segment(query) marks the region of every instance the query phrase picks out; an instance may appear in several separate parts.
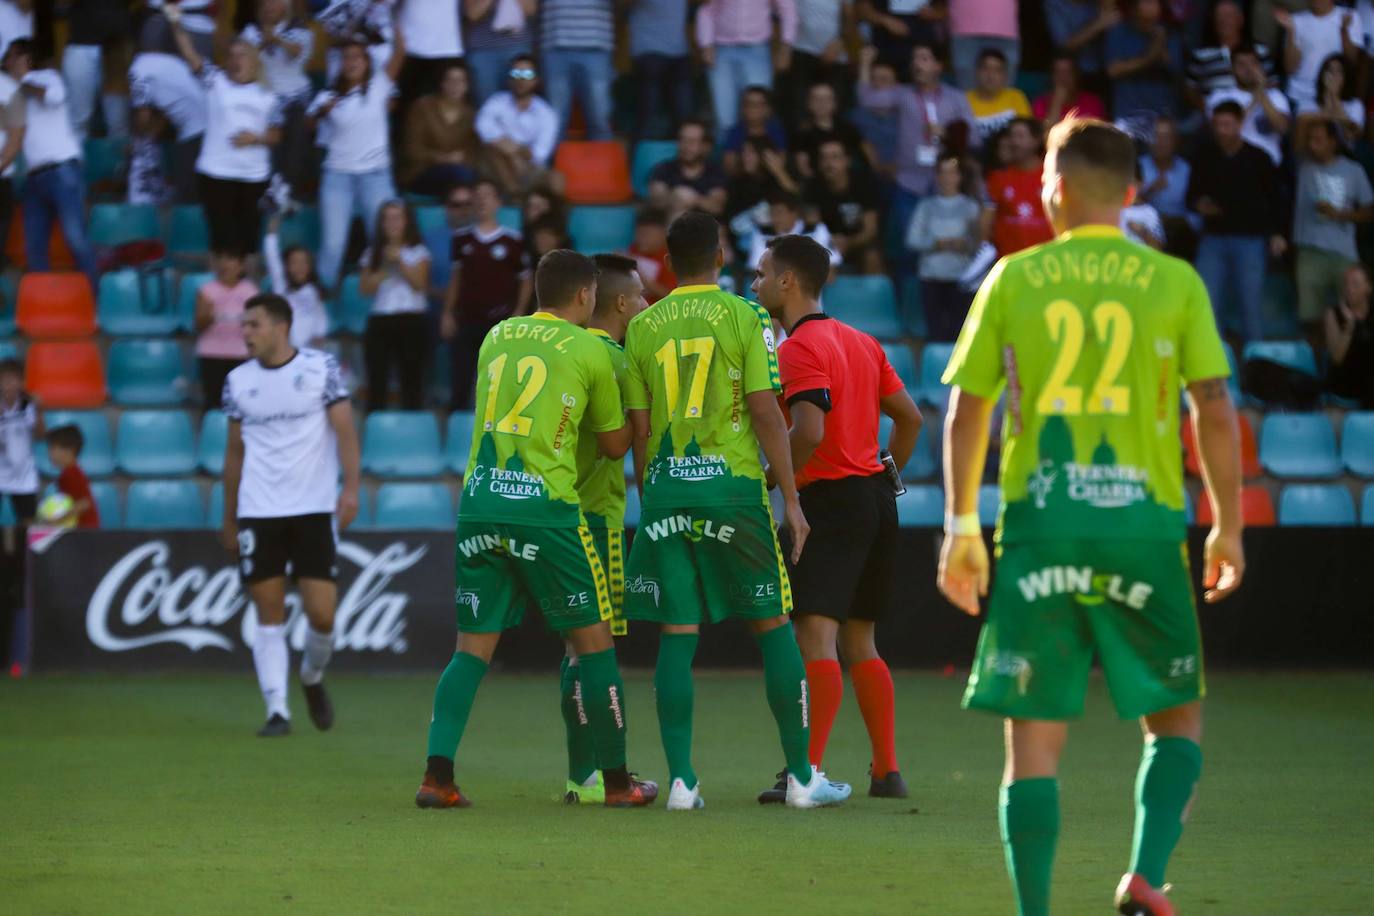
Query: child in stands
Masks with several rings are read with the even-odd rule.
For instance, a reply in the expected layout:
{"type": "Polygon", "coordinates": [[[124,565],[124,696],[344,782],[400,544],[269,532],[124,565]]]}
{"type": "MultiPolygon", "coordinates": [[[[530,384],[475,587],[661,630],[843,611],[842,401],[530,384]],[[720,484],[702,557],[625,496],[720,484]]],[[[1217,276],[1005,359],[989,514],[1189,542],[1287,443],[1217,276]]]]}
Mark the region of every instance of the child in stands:
{"type": "Polygon", "coordinates": [[[290,333],[290,343],[298,349],[308,347],[319,348],[328,332],[328,319],[323,294],[313,256],[308,249],[300,245],[289,246],[283,251],[280,245],[279,232],[282,216],[274,215],[270,220],[264,239],[263,254],[272,290],[283,296],[289,303],[293,312],[290,333]]]}
{"type": "Polygon", "coordinates": [[[88,478],[77,462],[84,445],[84,436],[78,426],[69,424],[51,429],[46,436],[49,459],[58,470],[57,489],[72,500],[73,506],[65,516],[51,521],[55,526],[62,527],[74,519],[77,528],[99,529],[100,521],[88,478]]]}
{"type": "Polygon", "coordinates": [[[249,357],[242,335],[241,322],[246,301],[260,291],[256,285],[246,278],[245,257],[237,252],[220,252],[212,256],[215,278],[204,284],[197,293],[195,319],[198,336],[196,350],[199,362],[204,407],[207,411],[220,408],[224,384],[229,372],[249,357]]]}
{"type": "Polygon", "coordinates": [[[44,435],[43,421],[34,398],[23,389],[24,372],[22,364],[13,358],[0,361],[0,500],[8,498],[16,520],[23,525],[35,517],[37,503],[38,477],[33,450],[34,437],[44,435]]]}

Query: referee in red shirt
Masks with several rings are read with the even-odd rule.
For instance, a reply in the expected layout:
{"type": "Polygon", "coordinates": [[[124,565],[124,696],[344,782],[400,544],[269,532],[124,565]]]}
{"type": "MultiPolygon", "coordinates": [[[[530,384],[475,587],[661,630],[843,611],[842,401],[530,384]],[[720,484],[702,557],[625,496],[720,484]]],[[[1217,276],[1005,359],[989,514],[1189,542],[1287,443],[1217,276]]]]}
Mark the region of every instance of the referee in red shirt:
{"type": "MultiPolygon", "coordinates": [[[[819,767],[844,690],[839,658],[844,657],[872,745],[870,797],[905,798],[908,792],[895,756],[893,684],[887,665],[879,656],[874,641],[875,625],[891,604],[897,561],[898,524],[895,482],[879,457],[879,412],[887,414],[895,422],[887,447],[897,468],[904,467],[914,448],[923,419],[876,339],[824,314],[817,299],[830,274],[830,253],[805,235],[785,235],[770,240],[752,286],[760,302],[789,334],[778,350],[783,393],[790,419],[790,443],[801,503],[812,530],[798,564],[789,564],[797,638],[805,661],[810,697],[810,759],[819,767]]],[[[785,782],[759,796],[760,803],[785,800],[785,782]]]]}

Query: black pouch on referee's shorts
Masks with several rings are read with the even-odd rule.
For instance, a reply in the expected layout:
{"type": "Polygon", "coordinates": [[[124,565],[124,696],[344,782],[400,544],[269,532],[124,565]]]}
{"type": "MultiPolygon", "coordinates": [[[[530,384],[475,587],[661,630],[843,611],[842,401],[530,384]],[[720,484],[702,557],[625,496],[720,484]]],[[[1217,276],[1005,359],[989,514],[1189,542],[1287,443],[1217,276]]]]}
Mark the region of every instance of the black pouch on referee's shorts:
{"type": "Polygon", "coordinates": [[[882,449],[879,453],[886,477],[896,496],[902,496],[907,490],[901,476],[900,471],[897,467],[894,458],[886,449],[882,449]]]}

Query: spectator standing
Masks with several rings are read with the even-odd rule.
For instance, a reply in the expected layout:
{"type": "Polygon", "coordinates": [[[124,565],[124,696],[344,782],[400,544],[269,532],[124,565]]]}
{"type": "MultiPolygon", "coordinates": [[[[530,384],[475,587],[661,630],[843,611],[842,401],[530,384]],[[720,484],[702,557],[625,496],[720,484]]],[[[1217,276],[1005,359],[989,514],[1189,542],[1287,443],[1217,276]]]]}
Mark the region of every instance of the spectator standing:
{"type": "Polygon", "coordinates": [[[1294,149],[1301,151],[1306,149],[1306,136],[1313,123],[1327,120],[1336,127],[1340,144],[1352,147],[1361,138],[1366,118],[1365,104],[1357,97],[1355,76],[1352,68],[1341,54],[1333,54],[1323,63],[1320,73],[1320,89],[1318,99],[1311,103],[1304,103],[1298,107],[1298,122],[1294,138],[1294,149]]]}
{"type": "Polygon", "coordinates": [[[566,230],[568,215],[568,207],[563,197],[549,184],[538,184],[530,189],[525,195],[522,204],[522,224],[528,225],[537,222],[548,222],[557,226],[560,232],[566,230]]]}
{"type": "Polygon", "coordinates": [[[471,225],[474,219],[472,210],[473,204],[472,188],[464,185],[458,185],[451,188],[446,196],[445,207],[445,219],[451,234],[455,234],[471,225]]]}
{"type": "Polygon", "coordinates": [[[86,236],[85,185],[81,163],[81,149],[71,125],[64,81],[59,73],[50,67],[35,68],[31,42],[23,38],[10,42],[4,57],[4,70],[17,84],[25,105],[22,150],[28,168],[23,189],[22,213],[27,270],[41,272],[49,269],[49,247],[52,222],[56,219],[79,268],[86,274],[94,291],[99,282],[93,249],[86,236]]]}
{"type": "Polygon", "coordinates": [[[774,71],[785,71],[789,68],[791,49],[797,34],[797,14],[795,0],[707,0],[697,10],[695,26],[696,39],[707,71],[718,133],[724,133],[734,126],[738,113],[738,103],[743,90],[754,85],[772,89],[774,71]],[[781,40],[776,61],[769,48],[773,35],[772,16],[777,13],[781,40]]]}
{"type": "Polygon", "coordinates": [[[419,99],[407,112],[404,137],[402,184],[417,193],[439,197],[456,184],[472,184],[480,160],[481,144],[475,125],[475,114],[470,101],[469,71],[461,62],[447,65],[441,79],[439,91],[419,99]]]}
{"type": "Polygon", "coordinates": [[[274,149],[273,167],[293,188],[299,190],[304,186],[309,166],[313,165],[312,145],[305,114],[312,92],[312,83],[305,70],[313,52],[314,34],[304,22],[290,19],[288,0],[258,0],[256,22],[246,25],[239,36],[258,51],[262,62],[266,85],[278,98],[282,111],[282,140],[274,149]]]}
{"type": "MultiPolygon", "coordinates": [[[[44,436],[44,422],[36,399],[23,389],[24,367],[15,359],[2,359],[0,363],[0,499],[7,498],[15,517],[21,525],[29,523],[36,515],[39,480],[33,447],[34,439],[44,436]]],[[[8,628],[3,635],[8,638],[8,628]]]]}
{"type": "MultiPolygon", "coordinates": [[[[19,39],[27,39],[32,42],[34,30],[33,0],[0,0],[0,58],[7,51],[10,43],[19,39]]],[[[150,5],[154,5],[158,0],[151,0],[150,5]]]]}
{"type": "Polygon", "coordinates": [[[1262,302],[1268,255],[1281,256],[1288,246],[1281,233],[1283,217],[1280,207],[1281,190],[1278,172],[1268,154],[1244,141],[1240,132],[1243,112],[1235,102],[1223,102],[1212,113],[1213,142],[1202,147],[1193,161],[1187,196],[1188,207],[1203,217],[1203,228],[1195,265],[1205,284],[1221,328],[1234,290],[1242,313],[1243,339],[1261,340],[1264,333],[1262,302]]]}
{"type": "Polygon", "coordinates": [[[817,82],[812,85],[807,95],[805,115],[800,127],[791,138],[790,147],[796,172],[803,178],[815,178],[815,165],[820,144],[833,140],[841,142],[853,162],[864,170],[869,169],[876,158],[858,128],[838,116],[838,100],[834,86],[826,82],[817,82]]]}
{"type": "Polygon", "coordinates": [[[487,335],[497,323],[513,316],[528,314],[532,293],[532,261],[521,233],[499,224],[498,217],[501,204],[500,190],[493,182],[482,180],[474,188],[476,223],[455,235],[452,242],[451,258],[453,265],[441,320],[441,337],[450,342],[452,373],[451,410],[469,410],[473,408],[479,351],[487,335]]]}
{"type": "Polygon", "coordinates": [[[179,43],[174,35],[179,24],[200,57],[213,60],[215,50],[216,12],[216,0],[146,0],[145,6],[150,14],[143,20],[138,41],[138,48],[143,51],[161,51],[167,53],[179,53],[179,43]]]}
{"type": "Polygon", "coordinates": [[[1018,0],[949,0],[949,26],[953,64],[957,85],[966,91],[975,87],[976,71],[982,52],[989,49],[999,50],[1003,55],[1008,73],[1007,82],[1014,83],[1020,62],[1020,39],[1018,17],[1018,0]]]}
{"type": "Polygon", "coordinates": [[[281,214],[274,214],[270,219],[263,246],[264,261],[272,290],[284,298],[291,308],[292,318],[289,334],[290,345],[297,348],[320,348],[328,332],[329,320],[325,304],[324,291],[319,282],[312,253],[302,245],[293,245],[282,251],[279,236],[281,214]]]}
{"type": "Polygon", "coordinates": [[[956,155],[941,156],[937,170],[935,194],[925,198],[917,205],[905,237],[906,248],[920,254],[919,271],[923,306],[930,340],[937,342],[952,342],[957,338],[972,301],[972,295],[959,282],[980,243],[980,225],[982,206],[962,190],[964,178],[962,162],[956,155]]]}
{"type": "Polygon", "coordinates": [[[687,38],[688,0],[631,0],[628,21],[629,49],[636,95],[636,138],[671,136],[672,128],[691,116],[693,103],[692,92],[693,75],[687,38]],[[667,133],[650,129],[655,123],[655,113],[664,110],[668,113],[667,133]]]}
{"type": "Polygon", "coordinates": [[[974,125],[980,141],[985,144],[989,139],[1002,130],[1016,118],[1026,118],[1031,116],[1031,108],[1023,92],[1009,85],[1008,65],[1004,52],[995,48],[989,48],[979,52],[976,71],[976,85],[966,93],[975,120],[974,125]]]}
{"type": "Polygon", "coordinates": [[[152,138],[161,132],[153,122],[164,117],[176,136],[171,160],[173,199],[178,203],[189,204],[197,201],[197,167],[207,123],[206,88],[181,57],[158,52],[146,52],[136,56],[131,64],[128,77],[136,137],[152,138]]]}
{"type": "Polygon", "coordinates": [[[539,0],[463,0],[463,12],[467,22],[466,38],[467,64],[472,86],[472,102],[478,108],[505,85],[511,59],[517,55],[527,55],[533,53],[533,36],[537,22],[539,0]]]}
{"type": "Polygon", "coordinates": [[[1175,76],[1182,72],[1182,50],[1178,36],[1170,31],[1164,20],[1161,0],[1132,0],[1130,16],[1107,32],[1104,56],[1106,74],[1112,82],[1112,111],[1117,120],[1151,121],[1160,114],[1176,117],[1178,112],[1175,76]]]}
{"type": "Polygon", "coordinates": [[[818,177],[808,185],[804,198],[807,204],[815,207],[821,223],[825,225],[831,236],[831,247],[842,256],[845,267],[867,274],[882,274],[883,266],[879,244],[879,211],[881,207],[880,195],[871,178],[854,170],[851,159],[843,143],[836,138],[821,143],[818,159],[818,177]]]}
{"type": "Polygon", "coordinates": [[[233,249],[226,249],[212,254],[214,278],[201,286],[196,295],[195,324],[197,333],[196,352],[198,358],[204,410],[220,409],[225,381],[229,373],[249,357],[241,325],[247,301],[259,292],[258,287],[246,278],[245,255],[233,249]]]}
{"type": "Polygon", "coordinates": [[[796,196],[785,193],[777,193],[768,202],[769,223],[765,226],[756,226],[751,242],[747,265],[750,270],[757,269],[772,239],[779,236],[792,235],[803,236],[814,241],[828,252],[832,271],[841,264],[841,255],[833,246],[830,234],[824,223],[804,221],[800,200],[796,196]]]}
{"type": "Polygon", "coordinates": [[[1189,210],[1188,195],[1192,166],[1178,154],[1179,140],[1177,124],[1170,119],[1162,118],[1156,122],[1154,135],[1149,151],[1138,160],[1140,178],[1136,201],[1153,206],[1160,216],[1163,225],[1167,252],[1191,261],[1195,253],[1198,228],[1202,227],[1200,217],[1189,210]]]}
{"type": "Polygon", "coordinates": [[[1260,65],[1264,86],[1276,84],[1274,64],[1268,48],[1264,44],[1253,45],[1248,42],[1245,33],[1245,14],[1238,0],[1217,0],[1213,9],[1212,27],[1215,44],[1194,48],[1190,54],[1187,73],[1187,92],[1194,107],[1201,108],[1217,93],[1238,88],[1238,77],[1233,54],[1242,49],[1252,52],[1260,65]]]}
{"type": "Polygon", "coordinates": [[[1050,72],[1051,86],[1049,91],[1034,100],[1031,107],[1033,116],[1042,121],[1046,131],[1072,112],[1078,117],[1102,119],[1106,117],[1106,111],[1101,98],[1094,93],[1085,90],[1081,87],[1079,67],[1074,54],[1059,50],[1054,56],[1050,72]]]}
{"type": "MultiPolygon", "coordinates": [[[[70,97],[69,104],[73,128],[79,140],[86,139],[97,102],[102,100],[107,131],[112,136],[120,136],[120,126],[127,128],[127,103],[114,93],[102,93],[105,48],[113,50],[128,39],[130,24],[128,5],[124,0],[70,0],[66,7],[65,18],[68,24],[68,37],[62,60],[62,72],[70,97]]],[[[3,39],[10,39],[10,33],[4,32],[3,39]]]]}
{"type": "Polygon", "coordinates": [[[1340,296],[1346,270],[1357,261],[1356,224],[1374,221],[1374,193],[1367,175],[1359,164],[1340,154],[1336,127],[1331,121],[1317,121],[1307,132],[1305,158],[1299,169],[1294,217],[1293,242],[1296,247],[1296,272],[1299,318],[1310,336],[1319,336],[1323,314],[1340,296]]]}
{"type": "Polygon", "coordinates": [[[389,387],[393,369],[399,380],[401,410],[419,410],[423,405],[423,377],[429,358],[428,346],[429,334],[427,291],[432,257],[422,242],[412,207],[396,199],[384,203],[377,212],[373,241],[364,252],[360,264],[360,292],[374,298],[364,337],[364,356],[368,386],[368,411],[385,409],[389,402],[389,387]]]}
{"type": "MultiPolygon", "coordinates": [[[[898,163],[899,118],[895,109],[876,109],[864,107],[858,107],[848,112],[848,118],[858,130],[871,153],[870,158],[875,172],[888,182],[893,182],[898,163]]],[[[893,67],[878,59],[871,67],[870,84],[874,89],[885,92],[898,86],[896,72],[893,67]]]]}
{"type": "Polygon", "coordinates": [[[1363,265],[1355,264],[1346,269],[1340,300],[1327,309],[1325,315],[1326,347],[1330,360],[1328,390],[1338,397],[1356,401],[1362,410],[1374,410],[1374,323],[1370,319],[1371,283],[1367,269],[1363,265]]]}
{"type": "Polygon", "coordinates": [[[405,45],[405,58],[396,82],[401,101],[400,113],[402,120],[409,105],[420,97],[436,91],[448,66],[461,62],[464,51],[460,17],[461,0],[402,0],[397,5],[395,29],[405,45]]]}
{"type": "MultiPolygon", "coordinates": [[[[24,147],[27,104],[27,95],[20,91],[20,84],[13,78],[5,67],[0,67],[0,238],[8,239],[15,203],[14,177],[17,169],[17,160],[24,147]]],[[[0,252],[0,267],[4,262],[4,255],[0,252]]]]}
{"type": "Polygon", "coordinates": [[[726,188],[727,178],[724,172],[708,158],[711,148],[711,136],[705,123],[694,119],[687,119],[678,128],[677,157],[660,163],[649,173],[648,196],[652,204],[667,211],[671,219],[688,209],[701,209],[715,216],[724,214],[727,199],[726,188]]]}
{"type": "Polygon", "coordinates": [[[644,286],[644,298],[650,305],[667,295],[677,286],[677,279],[667,262],[667,232],[668,220],[665,212],[652,206],[640,210],[636,217],[634,239],[626,254],[635,260],[644,286]]]}
{"type": "Polygon", "coordinates": [[[787,143],[783,125],[775,116],[769,91],[761,86],[754,86],[745,89],[741,95],[740,117],[736,124],[727,131],[722,144],[722,163],[727,175],[734,175],[738,169],[739,153],[747,140],[767,140],[773,148],[780,150],[785,154],[787,143]]]}
{"type": "Polygon", "coordinates": [[[615,34],[613,0],[544,0],[541,27],[541,47],[549,101],[558,117],[558,137],[566,134],[575,98],[581,109],[586,126],[586,138],[594,141],[611,139],[612,85],[615,76],[613,60],[615,34]]]}
{"type": "MultiPolygon", "coordinates": [[[[766,139],[748,141],[741,152],[739,173],[730,179],[727,189],[725,212],[728,216],[727,227],[739,243],[747,244],[757,225],[768,223],[767,203],[778,194],[797,194],[800,190],[787,171],[783,154],[766,139]]],[[[727,245],[727,256],[733,250],[727,245]]]]}
{"type": "Polygon", "coordinates": [[[518,55],[510,62],[508,90],[491,95],[479,110],[475,125],[478,136],[487,146],[488,165],[504,193],[517,193],[533,185],[545,175],[559,136],[559,118],[552,106],[537,94],[539,86],[539,72],[532,55],[518,55]]]}
{"type": "Polygon", "coordinates": [[[366,48],[374,69],[384,69],[393,55],[396,32],[393,17],[393,9],[397,0],[338,0],[316,17],[329,39],[331,45],[326,55],[326,83],[334,83],[337,79],[343,56],[343,48],[352,43],[360,43],[366,48]]]}
{"type": "MultiPolygon", "coordinates": [[[[1056,49],[1075,56],[1080,73],[1096,81],[1105,68],[1104,56],[1105,35],[1120,22],[1122,18],[1118,0],[1044,0],[1044,19],[1056,49]]],[[[1094,88],[1103,88],[1094,82],[1094,88]]]]}
{"type": "Polygon", "coordinates": [[[342,50],[339,74],[332,87],[318,93],[307,113],[326,138],[320,193],[322,236],[319,269],[323,284],[332,289],[337,283],[353,217],[357,212],[370,232],[378,222],[381,205],[395,197],[388,126],[389,102],[404,55],[405,41],[397,34],[387,66],[376,70],[366,46],[359,42],[347,43],[342,50]]]}
{"type": "Polygon", "coordinates": [[[1241,46],[1232,50],[1230,56],[1233,69],[1232,87],[1214,90],[1206,99],[1206,109],[1209,116],[1220,103],[1228,101],[1237,103],[1243,109],[1242,136],[1245,141],[1262,149],[1269,154],[1276,167],[1282,165],[1283,157],[1282,145],[1291,122],[1291,108],[1287,97],[1277,88],[1270,87],[1258,53],[1251,47],[1241,46]]]}
{"type": "Polygon", "coordinates": [[[84,529],[96,529],[100,527],[99,513],[91,489],[89,479],[79,464],[79,457],[84,445],[84,437],[79,426],[69,424],[50,429],[45,436],[49,461],[60,472],[56,481],[56,491],[69,497],[72,503],[70,510],[60,518],[51,521],[56,526],[65,526],[69,524],[84,529]]]}
{"type": "Polygon", "coordinates": [[[870,27],[871,41],[878,54],[877,62],[892,69],[896,74],[908,74],[912,53],[916,45],[942,46],[947,42],[948,3],[943,0],[856,0],[856,19],[870,27]]]}
{"type": "Polygon", "coordinates": [[[1351,10],[1336,7],[1334,0],[1310,0],[1310,11],[1293,13],[1283,9],[1275,9],[1275,18],[1286,31],[1287,35],[1283,52],[1285,69],[1289,75],[1288,92],[1294,108],[1301,112],[1304,107],[1319,104],[1320,92],[1319,80],[1322,65],[1332,54],[1340,54],[1350,62],[1356,61],[1364,42],[1363,26],[1351,10]]]}
{"type": "Polygon", "coordinates": [[[1029,118],[1016,119],[1007,129],[1011,155],[1005,166],[989,173],[987,180],[987,212],[985,217],[990,223],[989,237],[1000,256],[1004,257],[1052,239],[1054,235],[1041,202],[1041,182],[1043,162],[1042,139],[1039,123],[1029,118]]]}
{"type": "Polygon", "coordinates": [[[794,0],[798,24],[786,78],[787,91],[783,98],[784,115],[790,129],[796,129],[799,114],[806,109],[810,89],[817,83],[825,83],[837,89],[849,82],[846,71],[847,58],[846,43],[857,44],[853,0],[794,0]]]}

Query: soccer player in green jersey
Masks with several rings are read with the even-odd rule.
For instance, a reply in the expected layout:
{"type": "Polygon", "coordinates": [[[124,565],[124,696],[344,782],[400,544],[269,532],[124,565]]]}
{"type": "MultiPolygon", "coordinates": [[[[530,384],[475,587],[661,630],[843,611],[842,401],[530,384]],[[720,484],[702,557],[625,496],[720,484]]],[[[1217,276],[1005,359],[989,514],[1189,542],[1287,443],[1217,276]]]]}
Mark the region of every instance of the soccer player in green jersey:
{"type": "Polygon", "coordinates": [[[690,758],[694,693],[691,667],[701,623],[736,617],[747,622],[762,652],[768,700],[779,729],[788,770],[787,804],[804,809],[844,801],[851,787],[830,782],[808,762],[808,706],[804,665],[787,615],[791,605],[790,587],[768,504],[760,447],[775,471],[783,493],[785,520],[793,539],[793,560],[800,556],[809,530],[798,501],[785,422],[777,398],[780,385],[770,320],[762,307],[720,290],[717,281],[723,260],[717,222],[707,213],[692,210],[673,221],[668,234],[669,262],[681,285],[629,323],[626,344],[631,382],[627,402],[636,438],[647,443],[647,466],[637,470],[643,493],[643,513],[629,557],[625,601],[627,618],[662,624],[655,685],[661,734],[672,779],[667,807],[671,810],[699,809],[704,804],[690,758]]]}
{"type": "MultiPolygon", "coordinates": [[[[576,486],[587,524],[606,575],[613,615],[610,623],[613,636],[622,636],[628,631],[623,615],[624,573],[624,524],[627,493],[623,461],[602,455],[586,416],[577,451],[578,482],[576,486]]],[[[627,360],[622,344],[628,322],[645,308],[644,287],[634,260],[624,255],[600,254],[592,258],[598,270],[595,308],[586,329],[606,345],[622,397],[626,397],[629,381],[627,360]]],[[[601,804],[604,800],[604,781],[596,763],[595,750],[583,701],[577,655],[569,644],[561,669],[561,710],[566,730],[569,772],[564,798],[568,804],[601,804]]],[[[642,444],[635,444],[636,452],[642,452],[642,444]]]]}
{"type": "Polygon", "coordinates": [[[946,533],[939,566],[939,587],[954,604],[974,616],[987,589],[989,563],[975,513],[993,406],[1005,389],[997,575],[963,704],[1006,718],[1006,765],[1000,799],[1000,831],[1021,914],[1047,914],[1059,818],[1057,772],[1069,720],[1080,716],[1093,654],[1099,657],[1117,713],[1141,721],[1145,746],[1136,784],[1136,820],[1130,868],[1116,891],[1121,913],[1157,916],[1174,912],[1163,892],[1165,871],[1201,770],[1201,647],[1185,543],[1185,510],[1179,427],[1180,384],[1187,386],[1207,491],[1217,512],[1204,554],[1206,601],[1218,601],[1238,587],[1243,573],[1237,419],[1224,378],[1230,373],[1203,283],[1189,264],[1125,240],[1118,228],[1120,210],[1132,200],[1136,152],[1129,136],[1100,121],[1069,119],[1050,132],[1042,198],[1058,239],[999,261],[978,293],[943,378],[954,387],[945,432],[946,533]]]}
{"type": "Polygon", "coordinates": [[[546,254],[536,269],[535,284],[540,311],[501,322],[488,333],[479,354],[477,400],[479,413],[459,511],[456,564],[457,649],[437,686],[429,734],[427,769],[415,802],[422,807],[464,807],[470,804],[454,782],[454,758],[479,685],[504,629],[519,624],[527,604],[538,605],[549,626],[561,632],[578,655],[584,705],[598,767],[604,775],[606,806],[625,807],[651,804],[658,787],[632,778],[625,767],[625,694],[609,627],[612,611],[606,576],[579,501],[577,455],[581,436],[591,435],[608,458],[622,459],[632,441],[608,348],[582,327],[591,315],[596,295],[596,268],[588,257],[563,249],[546,254]]]}

